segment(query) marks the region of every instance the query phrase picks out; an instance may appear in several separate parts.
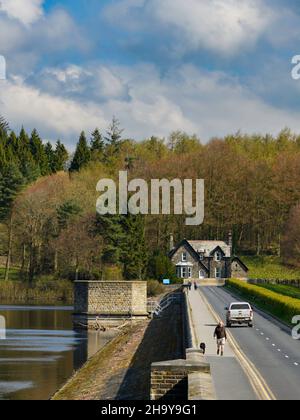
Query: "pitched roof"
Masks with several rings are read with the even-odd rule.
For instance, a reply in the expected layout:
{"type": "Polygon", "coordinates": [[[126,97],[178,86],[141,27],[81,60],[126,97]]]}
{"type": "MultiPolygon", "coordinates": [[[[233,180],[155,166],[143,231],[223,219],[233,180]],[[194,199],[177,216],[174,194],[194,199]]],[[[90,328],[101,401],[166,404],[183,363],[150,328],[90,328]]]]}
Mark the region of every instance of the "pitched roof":
{"type": "Polygon", "coordinates": [[[211,256],[214,251],[218,248],[221,248],[225,255],[225,257],[231,257],[231,248],[226,242],[222,241],[209,241],[193,240],[189,240],[187,241],[196,252],[199,253],[203,252],[205,257],[207,257],[211,256]]]}

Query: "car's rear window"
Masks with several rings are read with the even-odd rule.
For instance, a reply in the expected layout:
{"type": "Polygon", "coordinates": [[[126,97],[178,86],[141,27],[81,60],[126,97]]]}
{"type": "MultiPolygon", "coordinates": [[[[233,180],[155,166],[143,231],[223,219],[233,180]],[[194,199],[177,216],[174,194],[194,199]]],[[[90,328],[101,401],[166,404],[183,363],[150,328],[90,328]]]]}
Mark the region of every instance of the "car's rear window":
{"type": "Polygon", "coordinates": [[[231,306],[231,310],[249,310],[250,308],[251,307],[247,304],[235,304],[231,306]]]}

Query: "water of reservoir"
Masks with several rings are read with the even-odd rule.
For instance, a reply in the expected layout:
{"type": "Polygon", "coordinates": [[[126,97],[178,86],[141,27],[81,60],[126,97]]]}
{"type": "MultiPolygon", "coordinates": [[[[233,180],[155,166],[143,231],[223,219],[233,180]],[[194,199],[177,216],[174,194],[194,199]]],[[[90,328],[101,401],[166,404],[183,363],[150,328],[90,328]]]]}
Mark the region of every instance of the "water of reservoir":
{"type": "Polygon", "coordinates": [[[6,322],[6,339],[0,339],[0,400],[48,400],[85,361],[107,343],[112,338],[107,334],[81,331],[77,332],[73,330],[72,319],[72,307],[28,306],[6,306],[0,305],[0,318],[6,322]]]}

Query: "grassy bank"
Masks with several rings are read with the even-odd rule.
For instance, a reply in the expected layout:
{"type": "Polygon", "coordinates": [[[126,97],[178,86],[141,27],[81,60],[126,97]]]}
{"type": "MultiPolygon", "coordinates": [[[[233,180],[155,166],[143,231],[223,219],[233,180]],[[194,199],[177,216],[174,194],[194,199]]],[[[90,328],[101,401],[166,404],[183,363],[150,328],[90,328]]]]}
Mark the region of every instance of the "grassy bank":
{"type": "Polygon", "coordinates": [[[73,287],[71,282],[64,280],[59,280],[51,282],[47,282],[40,280],[31,285],[23,282],[13,281],[0,281],[0,303],[28,303],[51,304],[62,303],[69,304],[73,304],[73,287]]]}
{"type": "Polygon", "coordinates": [[[296,299],[300,299],[300,289],[289,285],[275,284],[257,284],[257,286],[274,292],[276,293],[296,299]]]}
{"type": "Polygon", "coordinates": [[[300,300],[276,292],[259,286],[248,284],[239,280],[232,279],[227,281],[226,287],[239,294],[242,298],[251,302],[251,303],[280,319],[284,322],[292,326],[292,320],[294,316],[300,315],[300,300]]]}
{"type": "Polygon", "coordinates": [[[290,280],[300,280],[300,270],[291,268],[284,265],[279,257],[242,257],[243,262],[248,266],[249,270],[249,278],[257,279],[290,280]]]}
{"type": "Polygon", "coordinates": [[[167,308],[164,317],[158,318],[151,321],[145,320],[130,324],[123,328],[119,335],[110,342],[84,365],[52,399],[57,400],[149,400],[150,388],[151,364],[156,362],[183,358],[183,334],[181,308],[178,304],[167,308]]]}

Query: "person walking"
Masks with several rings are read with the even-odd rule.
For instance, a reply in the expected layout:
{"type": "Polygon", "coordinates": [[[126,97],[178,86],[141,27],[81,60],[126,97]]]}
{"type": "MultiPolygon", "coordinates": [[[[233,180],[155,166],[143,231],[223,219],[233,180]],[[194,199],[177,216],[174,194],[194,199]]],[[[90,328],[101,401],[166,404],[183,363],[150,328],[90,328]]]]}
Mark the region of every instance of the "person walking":
{"type": "Polygon", "coordinates": [[[214,333],[214,337],[217,341],[217,355],[225,356],[224,355],[225,345],[227,340],[227,336],[226,329],[223,322],[220,322],[216,328],[214,333]]]}

